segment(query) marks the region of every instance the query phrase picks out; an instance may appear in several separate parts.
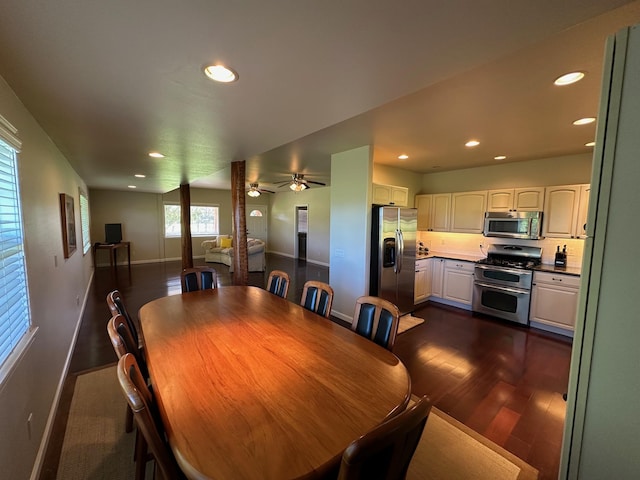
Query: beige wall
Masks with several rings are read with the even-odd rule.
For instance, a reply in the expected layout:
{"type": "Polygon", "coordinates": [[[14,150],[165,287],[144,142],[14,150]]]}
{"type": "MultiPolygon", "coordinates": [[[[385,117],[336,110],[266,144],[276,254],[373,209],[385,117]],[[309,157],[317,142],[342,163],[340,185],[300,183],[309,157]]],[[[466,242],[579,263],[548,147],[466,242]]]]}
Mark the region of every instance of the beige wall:
{"type": "MultiPolygon", "coordinates": [[[[123,239],[131,242],[131,258],[133,263],[173,260],[181,258],[181,238],[164,238],[164,203],[179,203],[179,189],[163,194],[157,194],[140,192],[90,189],[91,233],[93,242],[104,241],[104,223],[122,223],[123,239]]],[[[232,217],[231,194],[230,190],[216,190],[192,188],[190,194],[192,204],[217,205],[219,209],[220,234],[232,234],[232,217]]],[[[209,237],[192,237],[193,256],[197,258],[205,255],[200,243],[209,237]]],[[[254,199],[247,196],[246,205],[259,204],[267,205],[267,201],[261,197],[254,199]]],[[[108,264],[108,258],[99,251],[98,265],[108,264]]],[[[120,249],[118,262],[126,262],[126,253],[120,249]]]]}
{"type": "Polygon", "coordinates": [[[17,156],[24,223],[25,248],[32,326],[38,328],[32,341],[0,386],[0,477],[10,479],[29,478],[39,451],[43,452],[45,433],[50,417],[56,406],[57,393],[65,374],[68,360],[92,273],[90,253],[83,256],[79,227],[77,240],[78,248],[69,259],[64,259],[63,254],[59,199],[59,193],[66,193],[74,197],[76,227],[80,225],[79,200],[78,188],[86,188],[84,183],[2,78],[0,78],[0,114],[18,129],[18,136],[22,142],[22,152],[17,156]],[[30,429],[27,428],[27,417],[32,416],[30,429]]]}
{"type": "Polygon", "coordinates": [[[422,186],[419,193],[442,193],[522,187],[559,185],[590,183],[591,175],[592,153],[578,155],[541,159],[523,162],[505,163],[496,163],[496,165],[436,173],[426,174],[422,177],[422,186]]]}
{"type": "Polygon", "coordinates": [[[296,235],[295,214],[297,206],[307,206],[308,210],[307,260],[324,265],[329,265],[329,245],[330,211],[331,187],[318,188],[314,187],[299,193],[290,192],[281,192],[270,195],[271,207],[269,218],[269,234],[267,246],[267,251],[291,257],[296,257],[295,245],[296,235]]]}

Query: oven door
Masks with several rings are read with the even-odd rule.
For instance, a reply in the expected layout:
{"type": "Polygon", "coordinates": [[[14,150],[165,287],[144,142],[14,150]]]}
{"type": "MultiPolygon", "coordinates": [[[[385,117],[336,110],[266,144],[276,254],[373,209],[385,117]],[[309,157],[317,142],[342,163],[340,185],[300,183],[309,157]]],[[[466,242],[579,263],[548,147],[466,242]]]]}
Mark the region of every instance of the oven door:
{"type": "Polygon", "coordinates": [[[477,281],[474,282],[473,305],[473,311],[490,315],[525,325],[528,325],[529,308],[530,302],[530,291],[523,289],[506,287],[477,281]]]}

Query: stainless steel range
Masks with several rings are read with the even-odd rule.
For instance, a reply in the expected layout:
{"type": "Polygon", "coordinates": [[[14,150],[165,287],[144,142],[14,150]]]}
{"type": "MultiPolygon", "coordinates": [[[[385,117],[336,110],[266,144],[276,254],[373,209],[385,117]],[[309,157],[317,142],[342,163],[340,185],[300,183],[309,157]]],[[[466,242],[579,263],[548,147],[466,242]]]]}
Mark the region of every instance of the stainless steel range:
{"type": "Polygon", "coordinates": [[[541,263],[542,248],[536,247],[513,245],[490,245],[486,258],[476,263],[474,275],[474,287],[472,307],[473,311],[490,315],[522,324],[528,325],[528,321],[533,273],[531,269],[541,263]]]}

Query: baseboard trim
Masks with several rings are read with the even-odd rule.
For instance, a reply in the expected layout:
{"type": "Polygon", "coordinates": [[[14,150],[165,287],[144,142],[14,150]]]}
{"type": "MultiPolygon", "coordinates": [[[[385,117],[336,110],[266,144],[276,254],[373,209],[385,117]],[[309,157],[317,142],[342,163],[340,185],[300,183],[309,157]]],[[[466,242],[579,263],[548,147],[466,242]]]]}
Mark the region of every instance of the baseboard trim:
{"type": "MultiPolygon", "coordinates": [[[[289,258],[295,259],[299,258],[295,256],[287,253],[269,250],[265,252],[267,253],[282,256],[289,258]]],[[[307,257],[306,262],[326,267],[330,266],[328,263],[308,258],[307,257]]]]}

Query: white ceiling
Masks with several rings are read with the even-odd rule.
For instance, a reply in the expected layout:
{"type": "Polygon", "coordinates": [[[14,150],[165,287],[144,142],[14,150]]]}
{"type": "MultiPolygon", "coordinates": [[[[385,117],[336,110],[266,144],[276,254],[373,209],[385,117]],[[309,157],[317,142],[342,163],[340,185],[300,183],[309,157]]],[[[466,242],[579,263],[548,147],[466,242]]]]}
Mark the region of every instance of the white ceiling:
{"type": "Polygon", "coordinates": [[[58,1],[25,0],[1,3],[0,73],[87,183],[94,188],[125,189],[133,183],[144,192],[166,192],[185,182],[204,187],[229,188],[230,161],[247,160],[247,183],[255,181],[270,189],[294,172],[306,173],[306,179],[330,182],[330,154],[367,144],[374,145],[374,162],[418,172],[433,172],[495,163],[493,156],[503,154],[513,161],[589,152],[584,143],[593,139],[595,126],[573,127],[572,120],[597,114],[604,38],[624,26],[640,22],[640,1],[608,0],[450,0],[446,2],[435,0],[315,0],[176,1],[162,0],[58,1]],[[231,85],[215,84],[202,74],[203,65],[222,62],[238,71],[240,79],[231,85]],[[588,72],[586,79],[572,87],[554,87],[551,82],[560,74],[577,69],[588,72]],[[480,146],[469,150],[463,145],[470,137],[482,141],[480,146]],[[154,149],[167,155],[161,161],[146,156],[154,149]],[[399,163],[398,154],[407,153],[411,159],[399,163]],[[145,179],[134,179],[136,172],[148,175],[145,179]]]}

